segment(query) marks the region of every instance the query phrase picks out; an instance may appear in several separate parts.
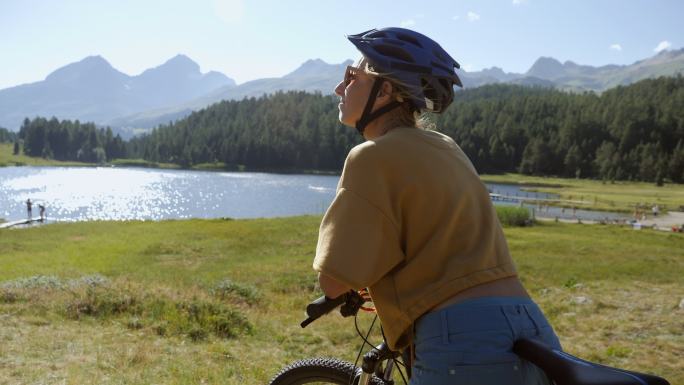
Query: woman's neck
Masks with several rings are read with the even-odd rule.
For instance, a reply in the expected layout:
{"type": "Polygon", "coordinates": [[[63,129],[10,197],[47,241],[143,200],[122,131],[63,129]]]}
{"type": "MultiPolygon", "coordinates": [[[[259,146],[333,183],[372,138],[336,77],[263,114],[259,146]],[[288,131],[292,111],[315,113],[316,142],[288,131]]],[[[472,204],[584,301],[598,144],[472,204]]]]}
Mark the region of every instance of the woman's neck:
{"type": "Polygon", "coordinates": [[[367,125],[364,131],[363,135],[366,140],[370,140],[375,139],[382,136],[391,130],[398,127],[395,121],[390,114],[386,114],[379,117],[367,125]]]}

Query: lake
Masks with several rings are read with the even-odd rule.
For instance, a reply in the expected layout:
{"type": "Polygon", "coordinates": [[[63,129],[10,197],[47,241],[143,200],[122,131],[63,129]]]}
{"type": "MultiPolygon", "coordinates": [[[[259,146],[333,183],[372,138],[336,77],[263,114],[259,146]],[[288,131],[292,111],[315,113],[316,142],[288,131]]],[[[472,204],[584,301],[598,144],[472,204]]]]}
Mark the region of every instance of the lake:
{"type": "MultiPolygon", "coordinates": [[[[0,167],[0,218],[10,221],[26,218],[26,200],[30,198],[34,204],[33,215],[38,216],[38,204],[45,204],[49,221],[128,220],[151,220],[197,218],[218,218],[222,217],[241,218],[273,217],[311,214],[322,215],[334,197],[339,176],[181,170],[169,170],[115,167],[30,167],[0,167]]],[[[503,194],[544,198],[553,195],[521,191],[518,186],[509,185],[487,184],[490,191],[503,194]]],[[[590,212],[579,210],[574,214],[584,219],[615,218],[620,216],[610,213],[590,212]]],[[[551,207],[537,211],[537,215],[572,217],[571,211],[551,207]]]]}

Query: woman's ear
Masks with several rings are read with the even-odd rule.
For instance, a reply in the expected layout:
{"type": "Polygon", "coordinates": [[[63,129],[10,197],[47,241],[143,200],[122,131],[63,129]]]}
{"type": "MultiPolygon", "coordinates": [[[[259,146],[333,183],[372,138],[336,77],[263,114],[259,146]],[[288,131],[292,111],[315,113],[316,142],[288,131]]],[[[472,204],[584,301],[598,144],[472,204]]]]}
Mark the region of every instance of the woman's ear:
{"type": "Polygon", "coordinates": [[[386,80],[384,80],[382,85],[377,95],[377,99],[383,101],[387,100],[390,101],[393,90],[393,86],[391,82],[386,80]]]}

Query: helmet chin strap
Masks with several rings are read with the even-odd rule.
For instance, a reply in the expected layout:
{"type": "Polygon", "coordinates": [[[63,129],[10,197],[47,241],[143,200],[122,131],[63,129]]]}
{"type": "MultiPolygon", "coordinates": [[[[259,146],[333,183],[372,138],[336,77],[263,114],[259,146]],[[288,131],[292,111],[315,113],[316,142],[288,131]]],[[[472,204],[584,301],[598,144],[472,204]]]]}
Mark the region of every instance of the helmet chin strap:
{"type": "Polygon", "coordinates": [[[371,90],[366,104],[360,119],[357,121],[355,126],[358,132],[363,136],[364,131],[366,126],[373,120],[395,108],[401,105],[398,101],[393,101],[386,105],[371,113],[371,110],[374,104],[377,95],[384,80],[384,79],[378,76],[375,80],[371,90]]]}

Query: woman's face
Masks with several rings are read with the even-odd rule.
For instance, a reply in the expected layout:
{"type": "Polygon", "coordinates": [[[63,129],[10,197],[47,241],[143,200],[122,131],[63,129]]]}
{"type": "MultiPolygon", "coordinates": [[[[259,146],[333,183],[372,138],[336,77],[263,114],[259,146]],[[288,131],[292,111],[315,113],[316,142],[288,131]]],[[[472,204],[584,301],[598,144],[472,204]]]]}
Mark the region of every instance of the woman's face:
{"type": "Polygon", "coordinates": [[[339,110],[339,119],[342,124],[352,127],[355,127],[357,121],[360,119],[368,99],[368,97],[374,81],[373,77],[361,69],[365,67],[365,60],[360,60],[352,66],[348,66],[343,80],[335,87],[335,93],[340,97],[339,110]]]}

